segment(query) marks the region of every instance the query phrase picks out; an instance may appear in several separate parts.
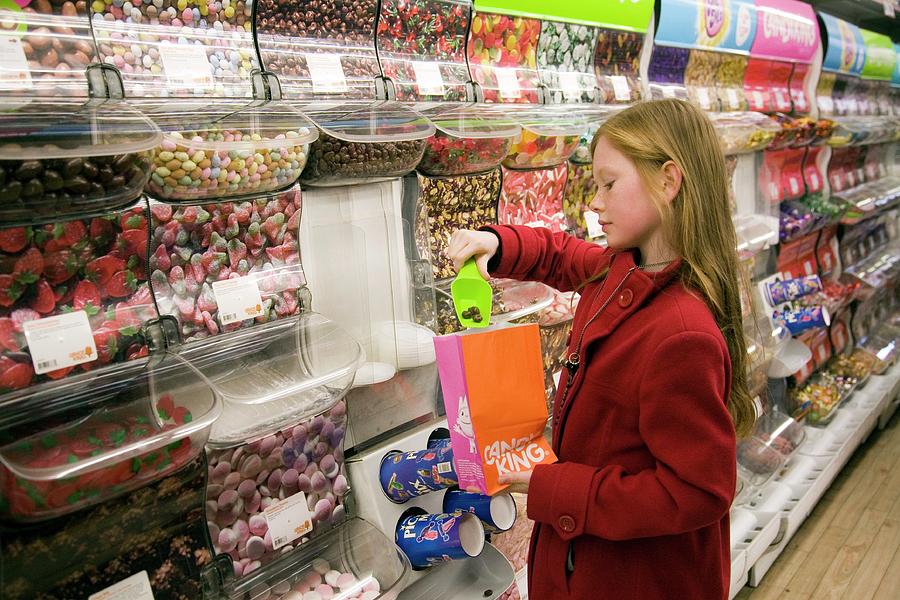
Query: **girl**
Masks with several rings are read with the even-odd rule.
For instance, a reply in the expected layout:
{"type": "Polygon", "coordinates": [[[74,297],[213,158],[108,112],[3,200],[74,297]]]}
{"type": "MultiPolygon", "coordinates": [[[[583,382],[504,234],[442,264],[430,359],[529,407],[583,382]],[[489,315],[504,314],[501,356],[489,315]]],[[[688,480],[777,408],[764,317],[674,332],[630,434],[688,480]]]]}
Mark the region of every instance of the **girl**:
{"type": "Polygon", "coordinates": [[[575,315],[566,364],[553,410],[553,446],[560,462],[506,478],[513,491],[528,492],[528,517],[536,522],[529,555],[529,597],[533,600],[687,600],[727,598],[730,578],[729,510],[736,487],[736,435],[750,432],[755,414],[748,390],[734,229],[729,209],[725,165],[713,127],[700,110],[681,100],[663,100],[638,104],[610,118],[598,131],[592,143],[593,173],[599,188],[589,207],[598,214],[608,242],[608,249],[563,234],[520,226],[492,226],[480,231],[457,231],[452,238],[449,252],[457,267],[474,255],[483,275],[541,281],[562,291],[579,290],[583,296],[575,315]]]}

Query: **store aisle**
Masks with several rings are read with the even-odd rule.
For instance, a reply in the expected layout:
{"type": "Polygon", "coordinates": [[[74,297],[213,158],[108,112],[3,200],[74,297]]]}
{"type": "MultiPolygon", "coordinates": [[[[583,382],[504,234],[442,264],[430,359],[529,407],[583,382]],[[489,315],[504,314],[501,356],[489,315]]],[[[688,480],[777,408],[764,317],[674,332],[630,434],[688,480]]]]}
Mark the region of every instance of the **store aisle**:
{"type": "Polygon", "coordinates": [[[737,600],[804,599],[892,600],[900,597],[900,417],[896,413],[885,430],[873,432],[868,441],[859,448],[757,589],[746,587],[737,595],[737,600]]]}

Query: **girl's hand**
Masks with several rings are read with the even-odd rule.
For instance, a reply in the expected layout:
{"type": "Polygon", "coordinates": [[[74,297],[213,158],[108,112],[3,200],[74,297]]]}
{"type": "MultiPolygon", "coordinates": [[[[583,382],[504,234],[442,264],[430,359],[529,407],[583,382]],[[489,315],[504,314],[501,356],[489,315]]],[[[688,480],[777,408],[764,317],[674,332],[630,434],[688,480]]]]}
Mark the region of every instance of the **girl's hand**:
{"type": "Polygon", "coordinates": [[[533,471],[528,471],[524,472],[519,472],[502,475],[498,478],[498,483],[506,485],[506,484],[510,485],[506,492],[527,494],[529,487],[533,471]]]}
{"type": "Polygon", "coordinates": [[[448,256],[452,261],[458,273],[465,261],[474,256],[478,270],[485,280],[491,279],[487,267],[489,261],[495,254],[499,246],[499,238],[493,233],[486,231],[456,230],[451,237],[448,250],[448,256]]]}

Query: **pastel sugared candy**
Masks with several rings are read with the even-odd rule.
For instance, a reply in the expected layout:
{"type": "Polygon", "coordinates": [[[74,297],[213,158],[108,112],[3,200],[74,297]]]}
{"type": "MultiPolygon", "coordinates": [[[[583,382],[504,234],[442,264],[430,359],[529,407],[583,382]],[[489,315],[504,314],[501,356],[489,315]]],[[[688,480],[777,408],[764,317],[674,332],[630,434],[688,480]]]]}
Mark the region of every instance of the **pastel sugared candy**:
{"type": "Polygon", "coordinates": [[[293,468],[299,472],[305,472],[309,464],[309,458],[304,454],[299,454],[293,462],[293,468]]]}
{"type": "Polygon", "coordinates": [[[238,485],[237,491],[238,495],[244,498],[251,498],[256,490],[257,485],[255,481],[250,479],[245,479],[238,485]]]}
{"type": "Polygon", "coordinates": [[[316,471],[310,478],[313,490],[318,493],[325,491],[328,486],[328,481],[324,474],[320,471],[316,471]]]}
{"type": "Polygon", "coordinates": [[[324,577],[325,578],[325,582],[333,587],[337,587],[338,583],[338,579],[340,578],[341,574],[340,572],[332,569],[332,570],[326,573],[324,577]]]}
{"type": "Polygon", "coordinates": [[[318,585],[314,591],[320,595],[323,600],[332,600],[335,594],[334,589],[330,586],[326,584],[318,585]]]}
{"type": "Polygon", "coordinates": [[[344,573],[340,575],[337,581],[337,587],[341,588],[341,590],[346,590],[352,587],[358,583],[356,577],[349,573],[344,573]]]}
{"type": "Polygon", "coordinates": [[[218,463],[213,469],[212,473],[211,478],[214,483],[223,483],[226,477],[231,471],[231,466],[227,461],[223,461],[218,463]]]}
{"type": "Polygon", "coordinates": [[[240,471],[241,476],[246,477],[256,477],[256,476],[262,468],[262,459],[257,455],[250,455],[242,465],[240,471]]]}
{"type": "Polygon", "coordinates": [[[320,462],[319,466],[324,475],[331,479],[337,476],[339,471],[339,468],[333,456],[329,454],[323,457],[320,462]]]}
{"type": "Polygon", "coordinates": [[[291,586],[289,581],[285,580],[275,585],[271,588],[271,591],[276,594],[286,594],[291,591],[291,586]]]}
{"type": "Polygon", "coordinates": [[[317,558],[312,561],[312,567],[316,573],[323,576],[331,570],[330,563],[326,560],[321,558],[317,558]]]}
{"type": "Polygon", "coordinates": [[[298,483],[298,479],[299,475],[298,471],[292,468],[287,470],[282,474],[281,481],[281,485],[289,489],[296,489],[298,483]]]}
{"type": "Polygon", "coordinates": [[[343,496],[347,494],[349,490],[349,486],[346,477],[343,475],[339,475],[334,479],[333,488],[333,492],[339,496],[343,496]]]}
{"type": "Polygon", "coordinates": [[[315,504],[313,520],[323,521],[330,518],[333,507],[333,503],[327,499],[321,499],[315,504]]]}
{"type": "Polygon", "coordinates": [[[217,499],[219,510],[222,511],[229,511],[236,504],[239,499],[238,491],[234,490],[225,490],[217,499]]]}
{"type": "Polygon", "coordinates": [[[274,469],[269,475],[267,479],[267,486],[270,490],[279,488],[281,484],[283,472],[282,469],[274,469]]]}
{"type": "Polygon", "coordinates": [[[377,579],[369,578],[363,586],[363,590],[367,592],[372,591],[376,592],[380,592],[380,585],[377,579]]]}
{"type": "Polygon", "coordinates": [[[225,477],[224,484],[224,489],[237,489],[238,486],[242,479],[240,473],[235,472],[231,472],[225,477]]]}
{"type": "Polygon", "coordinates": [[[260,536],[264,536],[268,529],[268,523],[265,517],[260,514],[256,514],[251,516],[248,523],[250,532],[254,535],[260,536]]]}
{"type": "Polygon", "coordinates": [[[230,527],[238,537],[239,542],[246,542],[250,537],[250,533],[249,527],[246,521],[239,519],[230,527]]]}
{"type": "Polygon", "coordinates": [[[211,483],[207,485],[207,497],[218,497],[225,489],[223,484],[217,484],[211,483]]]}
{"type": "Polygon", "coordinates": [[[276,440],[275,436],[268,436],[261,441],[259,451],[262,456],[268,456],[272,451],[275,448],[276,440]]]}
{"type": "Polygon", "coordinates": [[[261,485],[267,482],[269,476],[272,470],[267,468],[264,467],[257,475],[254,482],[257,485],[261,485]]]}
{"type": "Polygon", "coordinates": [[[266,547],[264,539],[258,536],[252,536],[247,541],[247,555],[252,560],[257,560],[265,553],[266,547]]]}
{"type": "Polygon", "coordinates": [[[334,522],[339,522],[344,520],[346,516],[346,510],[343,504],[336,507],[332,513],[332,518],[330,519],[334,522]]]}
{"type": "Polygon", "coordinates": [[[244,569],[244,576],[260,568],[261,566],[261,562],[257,560],[254,560],[247,565],[244,569]]]}
{"type": "Polygon", "coordinates": [[[218,546],[221,551],[228,552],[236,548],[239,540],[237,535],[231,528],[226,528],[219,531],[218,542],[218,546]]]}
{"type": "Polygon", "coordinates": [[[255,491],[253,496],[245,505],[245,512],[248,514],[253,514],[259,512],[262,496],[259,491],[255,491]]]}
{"type": "Polygon", "coordinates": [[[310,571],[305,574],[302,579],[304,583],[310,588],[314,588],[322,583],[324,575],[325,575],[331,571],[326,571],[325,574],[320,573],[317,571],[310,571]]]}
{"type": "Polygon", "coordinates": [[[220,532],[219,526],[214,522],[208,520],[207,525],[209,533],[211,539],[217,540],[220,532]]]}

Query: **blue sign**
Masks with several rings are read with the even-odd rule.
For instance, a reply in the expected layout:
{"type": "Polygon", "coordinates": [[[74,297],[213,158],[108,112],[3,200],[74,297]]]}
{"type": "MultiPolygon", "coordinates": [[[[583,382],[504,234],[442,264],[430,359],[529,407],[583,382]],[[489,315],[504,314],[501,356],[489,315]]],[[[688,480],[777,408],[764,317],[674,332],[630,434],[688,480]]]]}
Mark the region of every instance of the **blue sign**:
{"type": "Polygon", "coordinates": [[[825,26],[825,56],[823,62],[823,70],[831,72],[860,75],[865,64],[866,56],[866,47],[860,30],[857,26],[827,14],[820,11],[819,15],[825,26]]]}
{"type": "Polygon", "coordinates": [[[660,21],[654,40],[656,45],[712,50],[748,55],[755,37],[757,24],[757,10],[754,2],[747,0],[663,0],[661,8],[660,21]]]}

